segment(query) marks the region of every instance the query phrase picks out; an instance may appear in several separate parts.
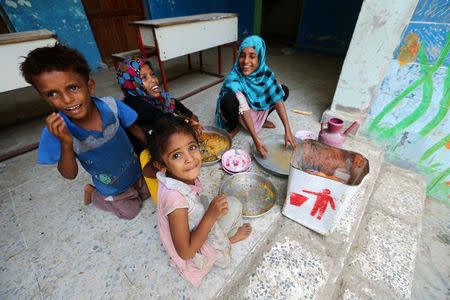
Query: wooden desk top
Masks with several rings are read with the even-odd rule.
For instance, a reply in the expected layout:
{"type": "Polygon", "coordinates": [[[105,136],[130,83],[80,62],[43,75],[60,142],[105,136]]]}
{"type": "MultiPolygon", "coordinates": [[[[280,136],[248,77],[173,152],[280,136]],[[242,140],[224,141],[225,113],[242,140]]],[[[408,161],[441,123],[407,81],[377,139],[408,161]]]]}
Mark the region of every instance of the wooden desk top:
{"type": "Polygon", "coordinates": [[[57,39],[57,34],[54,33],[48,30],[43,29],[45,30],[40,30],[21,32],[12,33],[0,34],[0,45],[10,44],[29,41],[44,39],[53,38],[57,39]]]}
{"type": "Polygon", "coordinates": [[[221,19],[237,17],[239,15],[235,13],[211,13],[207,14],[203,14],[187,16],[168,18],[160,19],[146,20],[130,22],[129,24],[137,26],[141,25],[156,28],[160,27],[190,23],[200,22],[212,20],[217,20],[221,19]]]}

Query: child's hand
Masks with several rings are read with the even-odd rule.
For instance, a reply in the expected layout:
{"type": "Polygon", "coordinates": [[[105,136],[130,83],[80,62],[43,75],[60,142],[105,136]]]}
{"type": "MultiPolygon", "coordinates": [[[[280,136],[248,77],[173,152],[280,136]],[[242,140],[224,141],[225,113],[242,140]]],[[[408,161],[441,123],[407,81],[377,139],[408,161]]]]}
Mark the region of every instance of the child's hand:
{"type": "Polygon", "coordinates": [[[289,130],[288,129],[285,133],[285,148],[288,148],[288,144],[289,142],[294,150],[296,147],[296,143],[291,131],[289,130]]]}
{"type": "Polygon", "coordinates": [[[71,145],[73,142],[73,138],[66,127],[64,120],[59,114],[60,113],[51,113],[46,119],[46,124],[50,133],[56,137],[60,140],[61,144],[71,145]]]}
{"type": "Polygon", "coordinates": [[[191,121],[199,122],[199,119],[197,115],[193,114],[192,113],[191,119],[190,117],[191,121]]]}
{"type": "Polygon", "coordinates": [[[199,122],[194,120],[195,119],[191,119],[192,128],[193,128],[197,135],[198,136],[200,136],[202,133],[204,129],[205,129],[203,124],[199,122]]]}
{"type": "Polygon", "coordinates": [[[255,143],[256,149],[261,155],[264,159],[268,157],[266,155],[265,153],[269,152],[268,151],[263,141],[258,137],[256,137],[255,143]]]}
{"type": "Polygon", "coordinates": [[[155,168],[150,160],[144,167],[142,171],[142,173],[145,177],[150,178],[156,178],[156,174],[158,170],[156,167],[155,168]]]}
{"type": "Polygon", "coordinates": [[[221,195],[214,198],[211,202],[206,213],[206,214],[210,216],[216,220],[227,213],[228,213],[228,204],[226,199],[225,196],[221,195]]]}

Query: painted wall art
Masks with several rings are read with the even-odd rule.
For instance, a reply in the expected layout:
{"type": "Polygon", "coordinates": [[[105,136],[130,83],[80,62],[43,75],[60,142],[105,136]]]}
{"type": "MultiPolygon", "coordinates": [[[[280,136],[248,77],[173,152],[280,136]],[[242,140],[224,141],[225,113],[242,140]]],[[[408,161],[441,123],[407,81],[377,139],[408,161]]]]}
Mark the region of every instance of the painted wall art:
{"type": "Polygon", "coordinates": [[[365,124],[364,130],[366,134],[384,146],[389,160],[405,167],[415,169],[421,172],[426,176],[427,184],[427,195],[449,204],[450,174],[450,122],[448,113],[450,105],[450,71],[448,67],[450,60],[450,11],[446,0],[420,0],[410,22],[404,32],[401,40],[382,82],[365,124]]]}

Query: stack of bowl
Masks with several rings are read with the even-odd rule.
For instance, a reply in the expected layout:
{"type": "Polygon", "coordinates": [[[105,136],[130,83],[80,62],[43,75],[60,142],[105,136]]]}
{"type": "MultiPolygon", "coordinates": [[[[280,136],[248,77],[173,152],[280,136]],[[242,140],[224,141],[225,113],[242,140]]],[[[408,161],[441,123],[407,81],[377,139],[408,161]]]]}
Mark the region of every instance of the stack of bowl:
{"type": "Polygon", "coordinates": [[[241,149],[230,149],[222,155],[221,162],[222,160],[222,167],[226,172],[230,174],[234,174],[249,171],[252,165],[250,155],[245,151],[241,149]]]}

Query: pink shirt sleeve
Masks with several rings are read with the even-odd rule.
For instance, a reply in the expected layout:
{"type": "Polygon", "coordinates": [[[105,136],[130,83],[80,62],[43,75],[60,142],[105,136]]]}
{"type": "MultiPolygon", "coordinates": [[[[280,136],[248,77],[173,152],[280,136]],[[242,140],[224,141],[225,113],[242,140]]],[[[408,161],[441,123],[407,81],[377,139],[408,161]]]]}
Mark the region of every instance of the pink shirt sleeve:
{"type": "Polygon", "coordinates": [[[247,100],[245,96],[239,90],[236,92],[236,96],[239,102],[239,114],[243,114],[243,112],[249,110],[250,108],[247,102],[247,100]]]}
{"type": "Polygon", "coordinates": [[[167,194],[168,201],[164,201],[163,204],[162,210],[165,216],[166,216],[175,210],[181,208],[188,208],[188,200],[179,192],[174,190],[170,190],[167,194]]]}

